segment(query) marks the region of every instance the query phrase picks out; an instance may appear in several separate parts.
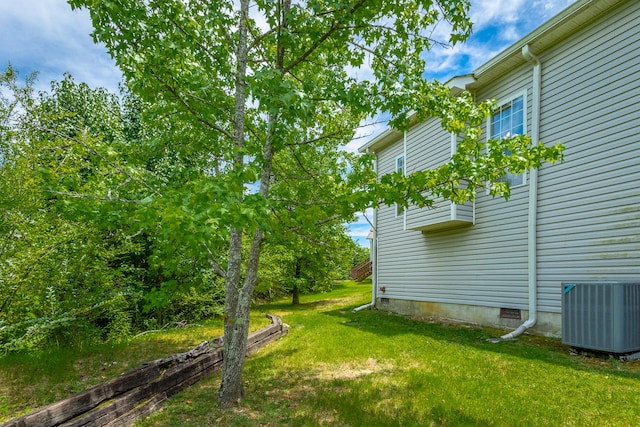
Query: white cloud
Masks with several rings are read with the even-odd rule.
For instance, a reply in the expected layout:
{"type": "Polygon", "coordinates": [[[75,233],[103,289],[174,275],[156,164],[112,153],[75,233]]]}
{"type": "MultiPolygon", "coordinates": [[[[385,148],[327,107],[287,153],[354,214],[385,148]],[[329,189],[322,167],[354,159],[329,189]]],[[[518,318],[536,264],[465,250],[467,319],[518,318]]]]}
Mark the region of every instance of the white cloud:
{"type": "Polygon", "coordinates": [[[373,210],[374,209],[370,208],[365,211],[367,212],[357,214],[357,220],[349,225],[356,231],[355,235],[362,236],[366,237],[370,231],[372,227],[370,221],[373,221],[373,210]]]}
{"type": "Polygon", "coordinates": [[[366,238],[370,233],[370,229],[367,223],[366,227],[361,226],[353,225],[350,226],[350,235],[353,237],[362,237],[366,238]]]}
{"type": "MultiPolygon", "coordinates": [[[[424,54],[427,61],[427,78],[435,78],[444,81],[457,75],[468,74],[549,19],[576,0],[551,1],[547,0],[532,1],[516,0],[479,0],[472,3],[470,15],[474,24],[472,36],[464,43],[448,48],[436,46],[429,52],[424,54]]],[[[446,38],[447,25],[439,25],[436,32],[437,38],[442,39],[446,38]]]]}
{"type": "Polygon", "coordinates": [[[517,22],[520,19],[526,0],[479,0],[471,2],[471,8],[470,15],[473,23],[476,28],[482,28],[488,25],[493,25],[517,22]]]}
{"type": "MultiPolygon", "coordinates": [[[[83,81],[94,87],[101,86],[115,92],[122,76],[113,61],[107,56],[104,46],[94,44],[90,36],[92,28],[87,10],[73,11],[64,0],[0,0],[0,69],[4,69],[9,61],[24,75],[32,71],[40,71],[38,89],[48,89],[50,80],[60,80],[64,72],[70,72],[77,81],[83,81]]],[[[428,69],[425,76],[445,81],[454,76],[469,73],[575,1],[573,0],[472,0],[471,18],[474,23],[474,33],[467,42],[448,49],[435,46],[426,56],[428,69]]],[[[354,152],[374,136],[387,129],[384,118],[377,123],[359,128],[353,141],[346,146],[347,151],[354,152]]],[[[365,238],[370,226],[362,216],[352,226],[352,233],[363,246],[367,245],[365,238]]],[[[432,38],[446,43],[449,38],[450,25],[443,21],[433,29],[432,38]]],[[[361,80],[371,78],[371,71],[366,65],[358,70],[352,70],[351,74],[361,80]]],[[[252,11],[261,28],[266,23],[258,12],[252,11]]]]}
{"type": "MultiPolygon", "coordinates": [[[[348,228],[348,232],[352,239],[361,246],[365,247],[369,247],[370,243],[367,238],[371,230],[371,225],[363,213],[360,213],[356,222],[349,224],[348,228]]],[[[368,209],[366,213],[366,217],[372,220],[373,216],[373,209],[368,209]]]]}
{"type": "Polygon", "coordinates": [[[77,81],[83,81],[94,87],[101,86],[115,92],[121,77],[120,72],[107,54],[104,46],[94,44],[90,35],[92,28],[87,10],[73,11],[66,2],[58,0],[27,0],[19,2],[0,2],[0,38],[3,42],[0,46],[0,66],[3,70],[9,62],[23,75],[35,71],[39,71],[38,88],[48,90],[50,81],[61,79],[64,72],[70,72],[77,81]]]}

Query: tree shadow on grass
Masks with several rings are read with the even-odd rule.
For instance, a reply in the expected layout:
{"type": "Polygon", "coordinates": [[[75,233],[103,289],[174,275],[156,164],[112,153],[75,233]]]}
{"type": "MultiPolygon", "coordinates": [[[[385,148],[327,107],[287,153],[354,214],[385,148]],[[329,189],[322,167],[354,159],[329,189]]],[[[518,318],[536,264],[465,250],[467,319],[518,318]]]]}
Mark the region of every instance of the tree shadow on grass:
{"type": "Polygon", "coordinates": [[[251,408],[256,424],[299,426],[324,425],[357,426],[407,426],[430,425],[473,426],[492,425],[492,420],[466,415],[458,408],[453,407],[449,408],[442,404],[422,402],[418,405],[402,398],[406,391],[401,387],[380,388],[371,382],[376,375],[392,376],[394,371],[372,373],[365,370],[350,377],[340,377],[344,372],[340,366],[331,366],[339,378],[327,376],[310,366],[309,369],[270,371],[267,367],[278,366],[278,360],[293,354],[297,350],[279,350],[254,356],[247,366],[247,377],[252,378],[245,403],[251,408]],[[274,420],[274,412],[272,408],[287,408],[287,411],[275,410],[279,418],[274,420]]]}
{"type": "Polygon", "coordinates": [[[271,313],[303,312],[308,311],[310,312],[315,311],[322,311],[323,308],[335,305],[337,300],[322,300],[320,301],[315,301],[303,303],[296,305],[294,305],[289,302],[283,302],[271,303],[267,305],[263,305],[252,309],[252,312],[271,313]]]}
{"type": "Polygon", "coordinates": [[[638,379],[640,371],[640,361],[624,362],[624,369],[619,369],[623,362],[607,356],[590,358],[571,356],[569,352],[569,346],[562,344],[560,339],[526,334],[514,340],[495,343],[489,342],[488,339],[500,336],[505,331],[473,325],[412,318],[380,310],[366,310],[356,313],[346,308],[322,312],[323,314],[342,318],[342,325],[378,335],[382,337],[389,337],[410,334],[471,347],[484,351],[539,361],[582,371],[600,369],[608,374],[626,378],[638,379]]]}
{"type": "Polygon", "coordinates": [[[336,296],[335,293],[347,289],[347,285],[338,282],[333,287],[330,294],[326,293],[305,294],[301,296],[301,304],[293,305],[290,298],[287,300],[281,300],[264,304],[259,304],[252,308],[253,311],[267,312],[272,311],[309,311],[322,309],[322,308],[334,305],[340,302],[342,298],[340,296],[336,296]],[[325,298],[331,294],[331,299],[325,298]]]}

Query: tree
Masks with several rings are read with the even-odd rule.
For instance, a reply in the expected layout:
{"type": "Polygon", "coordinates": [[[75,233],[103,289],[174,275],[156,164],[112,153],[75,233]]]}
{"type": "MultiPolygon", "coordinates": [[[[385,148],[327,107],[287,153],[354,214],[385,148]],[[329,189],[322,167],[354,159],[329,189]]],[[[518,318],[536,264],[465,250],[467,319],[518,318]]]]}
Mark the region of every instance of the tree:
{"type": "Polygon", "coordinates": [[[278,234],[265,241],[259,272],[259,282],[257,291],[261,293],[275,296],[285,294],[291,295],[293,305],[298,305],[300,301],[300,295],[309,292],[317,292],[328,291],[332,289],[336,280],[348,278],[349,272],[358,253],[357,246],[346,232],[344,225],[333,223],[327,226],[317,228],[313,234],[313,239],[307,235],[301,236],[289,233],[278,234]]]}
{"type": "Polygon", "coordinates": [[[335,203],[335,196],[341,192],[340,187],[345,185],[353,172],[354,156],[344,151],[318,152],[314,146],[294,144],[274,155],[274,178],[270,192],[273,219],[265,239],[265,252],[272,262],[261,268],[261,279],[266,276],[292,295],[292,303],[298,305],[300,294],[312,290],[317,291],[330,289],[336,279],[347,278],[356,252],[356,245],[347,234],[343,224],[354,221],[354,214],[348,203],[335,203]]]}
{"type": "Polygon", "coordinates": [[[51,343],[66,344],[95,340],[124,338],[136,329],[177,320],[192,321],[222,313],[221,280],[208,272],[207,257],[187,240],[174,238],[185,226],[173,205],[156,210],[143,203],[147,193],[155,187],[183,187],[189,176],[180,176],[185,164],[197,160],[194,156],[170,150],[160,142],[155,143],[162,129],[148,124],[143,116],[148,107],[131,94],[125,93],[122,102],[116,95],[75,82],[70,75],[52,83],[50,92],[34,93],[31,86],[34,76],[29,76],[24,87],[17,83],[17,71],[10,67],[0,75],[0,227],[0,348],[4,350],[32,349],[51,343]]]}
{"type": "Polygon", "coordinates": [[[0,346],[5,350],[31,348],[47,342],[79,341],[104,336],[115,336],[130,330],[130,310],[136,299],[132,292],[131,278],[134,273],[123,258],[139,249],[137,243],[125,238],[122,231],[96,221],[92,213],[100,208],[95,199],[82,200],[78,205],[59,198],[60,190],[74,195],[87,191],[99,193],[98,184],[108,182],[102,174],[106,160],[100,157],[101,151],[95,135],[101,134],[103,144],[114,143],[121,129],[119,104],[102,90],[92,91],[85,85],[76,85],[70,76],[52,85],[52,95],[42,92],[36,97],[31,86],[35,76],[29,76],[23,88],[18,84],[16,71],[10,67],[0,75],[0,85],[3,95],[0,112],[0,148],[3,160],[0,167],[0,279],[0,346]],[[70,140],[80,136],[79,143],[70,147],[70,140]]]}
{"type": "MultiPolygon", "coordinates": [[[[175,200],[192,213],[194,241],[210,235],[228,243],[227,257],[209,256],[212,269],[225,279],[225,359],[220,395],[221,406],[229,407],[243,396],[241,374],[244,363],[251,297],[255,288],[262,243],[272,228],[274,217],[285,213],[271,195],[271,186],[278,178],[274,163],[278,155],[294,147],[306,146],[323,155],[337,152],[361,121],[379,111],[390,113],[392,127],[406,127],[411,110],[416,112],[418,119],[428,116],[441,117],[446,130],[463,134],[457,155],[443,168],[405,177],[393,175],[377,183],[368,157],[354,159],[348,174],[333,186],[333,202],[342,213],[361,211],[372,204],[401,202],[429,206],[437,195],[460,201],[472,197],[478,187],[492,181],[491,193],[508,195],[508,187],[497,179],[508,169],[514,172],[539,165],[541,161],[559,159],[559,151],[536,145],[523,137],[483,144],[479,137],[479,123],[492,111],[492,103],[474,104],[470,96],[451,98],[447,88],[436,82],[427,82],[421,77],[425,69],[424,54],[436,41],[429,38],[434,25],[443,20],[451,24],[451,43],[463,41],[471,30],[467,0],[406,0],[395,2],[379,0],[310,0],[294,3],[289,0],[150,1],[132,0],[105,2],[94,0],[70,0],[72,7],[88,7],[93,20],[95,40],[103,42],[122,70],[130,89],[157,107],[157,112],[176,121],[183,120],[182,135],[174,144],[192,144],[193,149],[215,162],[210,175],[191,182],[189,200],[175,200]]],[[[318,224],[341,219],[341,215],[314,218],[318,224]]],[[[150,193],[146,203],[156,203],[158,196],[150,193]]]]}

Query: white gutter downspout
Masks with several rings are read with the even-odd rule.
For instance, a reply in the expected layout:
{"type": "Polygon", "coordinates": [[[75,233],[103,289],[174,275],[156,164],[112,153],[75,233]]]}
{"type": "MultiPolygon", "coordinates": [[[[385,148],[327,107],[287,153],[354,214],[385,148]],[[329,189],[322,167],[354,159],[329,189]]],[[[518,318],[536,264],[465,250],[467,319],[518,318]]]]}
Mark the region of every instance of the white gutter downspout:
{"type": "MultiPolygon", "coordinates": [[[[407,171],[408,167],[407,162],[407,132],[405,129],[404,133],[403,142],[403,175],[407,177],[407,171]]],[[[407,231],[407,226],[408,206],[403,212],[403,229],[407,231]]]]}
{"type": "MultiPolygon", "coordinates": [[[[375,307],[375,304],[377,296],[377,288],[378,266],[378,246],[377,217],[378,219],[377,209],[374,209],[373,226],[373,232],[370,257],[372,264],[372,300],[371,302],[353,309],[353,313],[358,312],[368,308],[375,307]]],[[[377,165],[378,160],[376,155],[374,168],[377,173],[378,168],[377,165]]]]}
{"type": "MultiPolygon", "coordinates": [[[[531,169],[530,176],[528,222],[528,279],[529,319],[512,332],[499,337],[504,340],[514,338],[519,336],[537,323],[537,243],[536,239],[537,227],[538,169],[531,169]]],[[[532,114],[532,126],[530,135],[533,142],[537,143],[539,139],[540,105],[541,97],[541,61],[531,51],[529,45],[525,45],[522,49],[522,56],[533,65],[533,85],[532,114]]]]}
{"type": "Polygon", "coordinates": [[[377,279],[378,259],[377,250],[378,246],[377,225],[377,211],[374,210],[374,226],[371,251],[370,258],[372,262],[372,300],[371,302],[355,308],[353,310],[354,313],[373,307],[375,307],[375,304],[377,296],[377,279]]]}

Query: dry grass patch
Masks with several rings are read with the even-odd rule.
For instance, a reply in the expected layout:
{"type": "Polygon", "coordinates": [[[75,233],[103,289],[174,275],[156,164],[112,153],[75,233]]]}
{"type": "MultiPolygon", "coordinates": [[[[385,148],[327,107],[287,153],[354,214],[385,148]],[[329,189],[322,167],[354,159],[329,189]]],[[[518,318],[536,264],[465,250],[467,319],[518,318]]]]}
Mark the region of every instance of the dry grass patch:
{"type": "Polygon", "coordinates": [[[394,364],[387,362],[381,362],[373,358],[368,358],[364,363],[352,362],[348,362],[335,365],[326,363],[318,363],[314,365],[316,369],[312,374],[312,378],[324,381],[328,381],[337,379],[344,380],[352,380],[375,373],[386,372],[392,372],[394,368],[394,364]]]}

